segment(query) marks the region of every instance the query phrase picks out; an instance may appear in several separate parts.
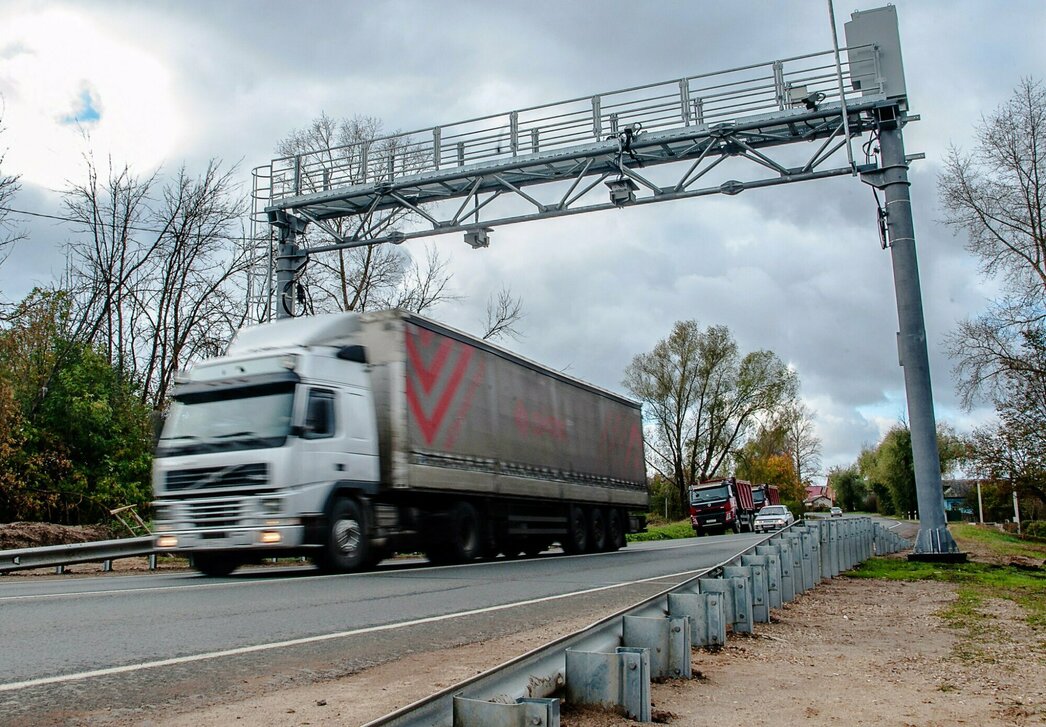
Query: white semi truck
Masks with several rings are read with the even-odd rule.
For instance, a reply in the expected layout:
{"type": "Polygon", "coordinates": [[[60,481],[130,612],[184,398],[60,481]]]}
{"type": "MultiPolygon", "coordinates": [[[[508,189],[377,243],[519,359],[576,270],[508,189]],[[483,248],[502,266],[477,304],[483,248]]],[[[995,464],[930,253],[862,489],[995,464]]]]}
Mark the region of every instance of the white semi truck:
{"type": "Polygon", "coordinates": [[[450,563],[503,555],[536,554],[558,541],[568,553],[614,550],[625,545],[625,534],[642,528],[647,499],[640,405],[420,316],[393,310],[363,314],[345,313],[282,320],[240,330],[224,357],[201,362],[179,379],[157,449],[153,473],[157,550],[188,555],[197,569],[208,575],[227,575],[240,565],[270,557],[309,556],[325,571],[344,572],[366,567],[393,553],[423,551],[433,562],[450,563]]]}

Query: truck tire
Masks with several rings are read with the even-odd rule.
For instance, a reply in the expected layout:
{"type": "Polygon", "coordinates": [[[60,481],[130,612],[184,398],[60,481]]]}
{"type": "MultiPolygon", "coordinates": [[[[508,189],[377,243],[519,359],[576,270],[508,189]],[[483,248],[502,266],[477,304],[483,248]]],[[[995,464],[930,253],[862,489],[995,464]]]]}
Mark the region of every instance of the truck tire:
{"type": "Polygon", "coordinates": [[[601,552],[605,550],[607,545],[606,516],[605,511],[599,507],[593,507],[589,510],[588,517],[589,532],[588,535],[588,552],[601,552]]]}
{"type": "Polygon", "coordinates": [[[467,502],[459,502],[451,509],[451,524],[452,530],[449,544],[451,557],[457,562],[468,562],[474,560],[480,556],[482,551],[481,525],[479,516],[475,507],[467,502]]]}
{"type": "Polygon", "coordinates": [[[567,513],[567,533],[561,544],[565,552],[569,554],[580,554],[586,551],[588,544],[588,520],[583,509],[576,505],[569,505],[567,513]]]}
{"type": "Polygon", "coordinates": [[[432,543],[426,549],[426,555],[433,564],[441,565],[456,564],[472,561],[479,557],[482,551],[482,542],[480,521],[476,509],[468,502],[459,502],[452,507],[448,514],[448,530],[446,539],[432,543]]]}
{"type": "Polygon", "coordinates": [[[616,551],[625,545],[625,530],[620,511],[612,507],[607,513],[606,526],[606,551],[616,551]]]}
{"type": "Polygon", "coordinates": [[[242,564],[242,560],[233,555],[221,553],[201,553],[192,555],[192,567],[207,577],[221,577],[228,576],[242,564]]]}
{"type": "Polygon", "coordinates": [[[370,561],[370,550],[363,510],[359,502],[349,498],[339,498],[334,504],[331,512],[327,534],[323,549],[318,559],[318,564],[323,571],[341,573],[354,571],[366,566],[370,561]]]}

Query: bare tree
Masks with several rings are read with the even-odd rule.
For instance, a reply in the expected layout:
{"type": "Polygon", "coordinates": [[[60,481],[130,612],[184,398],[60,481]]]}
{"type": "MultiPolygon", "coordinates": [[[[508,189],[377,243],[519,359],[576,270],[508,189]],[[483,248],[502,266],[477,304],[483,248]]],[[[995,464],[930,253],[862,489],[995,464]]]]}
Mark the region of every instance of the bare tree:
{"type": "Polygon", "coordinates": [[[1023,79],[1009,101],[977,125],[975,149],[967,154],[954,147],[950,152],[938,184],[941,200],[947,215],[946,222],[967,236],[967,248],[980,259],[983,273],[1002,282],[1005,292],[981,317],[965,321],[949,339],[950,352],[957,363],[958,387],[967,407],[980,395],[986,393],[998,400],[1004,396],[1012,375],[1046,380],[1046,373],[1028,346],[1029,338],[1041,338],[1046,323],[1046,88],[1038,81],[1023,79]]]}
{"type": "Polygon", "coordinates": [[[69,241],[70,285],[78,305],[73,336],[101,347],[112,365],[142,386],[143,401],[161,408],[175,372],[193,359],[220,352],[244,318],[246,309],[241,292],[247,259],[244,233],[240,227],[246,211],[245,200],[233,181],[234,168],[224,169],[220,161],[211,159],[202,175],[193,178],[184,167],[168,181],[158,174],[138,178],[128,166],[115,167],[110,159],[106,174],[101,176],[92,156],[86,155],[87,181],[72,185],[65,193],[65,204],[70,217],[81,223],[83,235],[69,241]]]}
{"type": "Polygon", "coordinates": [[[801,402],[793,401],[783,409],[780,418],[784,427],[785,443],[794,466],[797,477],[802,484],[808,485],[812,476],[821,473],[821,440],[816,435],[813,420],[814,412],[801,402]]]}
{"type": "Polygon", "coordinates": [[[503,336],[507,336],[518,340],[521,335],[517,326],[524,318],[522,298],[513,296],[509,287],[502,286],[496,294],[491,294],[487,302],[485,331],[481,336],[483,340],[495,340],[503,336]]]}
{"type": "Polygon", "coordinates": [[[652,352],[635,356],[625,373],[624,386],[644,403],[653,427],[648,442],[652,467],[676,485],[681,502],[686,502],[686,487],[713,475],[743,442],[748,432],[760,417],[776,410],[781,404],[794,398],[798,387],[796,375],[771,351],[756,351],[742,356],[727,326],[711,326],[702,332],[692,320],[677,322],[669,336],[657,344],[652,352]]]}
{"type": "MultiPolygon", "coordinates": [[[[397,304],[418,313],[430,309],[440,302],[453,299],[447,288],[450,278],[446,264],[432,248],[427,251],[425,263],[419,264],[401,247],[385,244],[337,251],[311,257],[302,283],[318,293],[313,296],[314,308],[321,310],[363,311],[397,304]]],[[[397,169],[407,173],[423,164],[426,158],[422,152],[403,146],[398,139],[384,133],[379,119],[359,116],[338,120],[322,114],[305,127],[292,132],[277,145],[277,154],[288,156],[308,153],[311,162],[301,180],[303,192],[328,190],[335,172],[340,184],[356,184],[364,181],[379,182],[388,174],[387,166],[373,163],[375,159],[395,158],[397,169]]],[[[371,214],[362,220],[333,219],[329,223],[340,238],[368,239],[390,232],[407,215],[402,209],[371,214]]],[[[310,226],[305,244],[323,244],[333,241],[323,230],[310,226]]]]}
{"type": "MultiPolygon", "coordinates": [[[[15,196],[20,190],[20,176],[3,173],[5,156],[0,152],[0,264],[7,259],[13,246],[18,241],[26,238],[26,231],[15,226],[10,218],[11,204],[15,196]]],[[[4,131],[1,123],[0,125],[0,132],[4,131]]]]}

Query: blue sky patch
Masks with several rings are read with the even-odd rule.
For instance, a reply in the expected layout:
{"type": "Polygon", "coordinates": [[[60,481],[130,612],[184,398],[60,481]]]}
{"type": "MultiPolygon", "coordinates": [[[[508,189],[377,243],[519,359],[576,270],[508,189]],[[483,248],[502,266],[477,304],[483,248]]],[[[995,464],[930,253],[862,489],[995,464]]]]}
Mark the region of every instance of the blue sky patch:
{"type": "Polygon", "coordinates": [[[59,119],[60,123],[68,125],[77,124],[92,124],[98,122],[102,116],[96,105],[97,102],[90,89],[86,88],[81,91],[76,103],[74,112],[64,116],[59,119]]]}

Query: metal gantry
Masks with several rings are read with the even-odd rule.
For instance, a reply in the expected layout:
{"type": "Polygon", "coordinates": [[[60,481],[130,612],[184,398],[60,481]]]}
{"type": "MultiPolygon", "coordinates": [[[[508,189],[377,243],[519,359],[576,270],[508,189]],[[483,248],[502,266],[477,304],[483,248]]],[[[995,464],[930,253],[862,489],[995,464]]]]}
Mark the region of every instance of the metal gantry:
{"type": "Polygon", "coordinates": [[[924,329],[902,128],[918,118],[909,114],[895,7],[854,13],[845,28],[848,47],[594,95],[278,158],[254,170],[256,251],[252,290],[256,318],[295,316],[299,276],[308,255],[456,232],[473,248],[489,247],[492,230],[502,225],[753,189],[844,175],[856,175],[885,193],[884,242],[893,255],[901,344],[923,527],[915,551],[947,554],[958,550],[946,529],[924,329]],[[853,161],[852,140],[865,139],[863,160],[853,161]]]}

